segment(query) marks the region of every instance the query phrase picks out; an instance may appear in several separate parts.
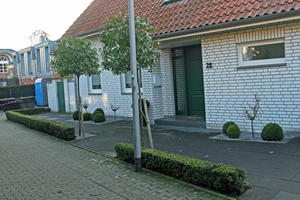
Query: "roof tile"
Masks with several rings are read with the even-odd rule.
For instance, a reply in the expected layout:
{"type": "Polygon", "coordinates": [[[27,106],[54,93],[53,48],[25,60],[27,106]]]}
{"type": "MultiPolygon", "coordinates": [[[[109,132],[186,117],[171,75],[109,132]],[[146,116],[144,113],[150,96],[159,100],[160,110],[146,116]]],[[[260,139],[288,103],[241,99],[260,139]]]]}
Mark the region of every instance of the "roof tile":
{"type": "MultiPolygon", "coordinates": [[[[286,12],[300,9],[300,0],[218,0],[183,0],[162,6],[164,1],[165,0],[135,0],[135,13],[140,15],[149,17],[153,26],[157,29],[156,35],[188,29],[206,26],[234,21],[266,15],[270,15],[274,13],[286,12]]],[[[124,12],[128,12],[128,0],[94,0],[66,31],[61,38],[63,38],[76,35],[101,28],[102,28],[108,19],[120,11],[124,12]]]]}

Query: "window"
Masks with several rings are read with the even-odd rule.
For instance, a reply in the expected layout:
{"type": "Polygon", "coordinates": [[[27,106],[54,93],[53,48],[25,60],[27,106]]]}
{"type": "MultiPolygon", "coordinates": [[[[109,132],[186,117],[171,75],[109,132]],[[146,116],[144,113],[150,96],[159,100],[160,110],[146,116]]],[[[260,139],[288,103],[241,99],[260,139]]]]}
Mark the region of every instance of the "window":
{"type": "Polygon", "coordinates": [[[164,0],[163,6],[164,5],[170,4],[176,2],[181,1],[183,0],[164,0]]]}
{"type": "Polygon", "coordinates": [[[32,74],[33,72],[32,71],[31,58],[31,53],[29,52],[27,52],[27,60],[28,74],[32,74]]]}
{"type": "Polygon", "coordinates": [[[49,64],[49,47],[47,47],[49,46],[45,47],[45,59],[46,71],[50,71],[49,64]]]}
{"type": "Polygon", "coordinates": [[[90,93],[93,94],[100,94],[101,92],[101,79],[100,74],[96,75],[91,75],[91,77],[89,77],[89,85],[90,93]]]}
{"type": "MultiPolygon", "coordinates": [[[[123,92],[126,93],[132,93],[132,88],[131,90],[132,86],[131,88],[132,82],[131,75],[131,71],[128,72],[124,74],[122,74],[122,82],[123,92]]],[[[141,83],[141,92],[142,90],[142,82],[141,83]]],[[[140,77],[140,81],[142,81],[142,80],[140,77]]],[[[141,77],[141,75],[139,76],[141,77]]]]}
{"type": "Polygon", "coordinates": [[[0,73],[7,73],[7,65],[9,62],[7,58],[2,56],[0,58],[0,73]]]}
{"type": "Polygon", "coordinates": [[[131,93],[132,91],[131,87],[132,83],[131,76],[131,71],[128,72],[124,74],[122,74],[123,92],[126,93],[131,93]]]}
{"type": "Polygon", "coordinates": [[[262,42],[248,43],[239,45],[239,65],[240,67],[263,66],[275,66],[284,65],[286,64],[285,55],[285,48],[284,41],[282,40],[272,40],[274,41],[262,42]]]}
{"type": "Polygon", "coordinates": [[[41,63],[40,58],[40,51],[38,48],[36,51],[36,56],[37,70],[38,73],[41,73],[41,64],[40,61],[41,63]]]}
{"type": "Polygon", "coordinates": [[[25,71],[24,60],[24,54],[21,54],[21,74],[24,75],[25,75],[25,71]]]}

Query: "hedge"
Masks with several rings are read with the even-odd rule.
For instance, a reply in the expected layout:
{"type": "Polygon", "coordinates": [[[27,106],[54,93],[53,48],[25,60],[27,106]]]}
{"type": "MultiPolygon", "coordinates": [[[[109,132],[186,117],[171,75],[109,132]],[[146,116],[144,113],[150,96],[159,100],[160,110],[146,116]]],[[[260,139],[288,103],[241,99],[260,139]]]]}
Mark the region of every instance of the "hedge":
{"type": "Polygon", "coordinates": [[[28,127],[54,136],[68,141],[73,140],[76,138],[75,132],[75,128],[67,125],[65,125],[55,121],[43,119],[31,116],[30,115],[38,114],[46,112],[50,112],[49,108],[38,107],[40,108],[33,108],[25,109],[10,111],[6,111],[5,113],[8,120],[14,121],[22,124],[28,127]]]}
{"type": "MultiPolygon", "coordinates": [[[[175,177],[186,182],[194,184],[199,186],[203,186],[214,189],[221,192],[237,193],[241,193],[243,191],[245,183],[244,182],[245,178],[246,178],[244,170],[230,166],[222,164],[215,164],[197,159],[191,158],[157,150],[142,148],[142,167],[161,173],[175,177]]],[[[121,143],[117,143],[115,146],[116,153],[118,157],[125,161],[134,164],[134,146],[129,144],[121,143]]]]}

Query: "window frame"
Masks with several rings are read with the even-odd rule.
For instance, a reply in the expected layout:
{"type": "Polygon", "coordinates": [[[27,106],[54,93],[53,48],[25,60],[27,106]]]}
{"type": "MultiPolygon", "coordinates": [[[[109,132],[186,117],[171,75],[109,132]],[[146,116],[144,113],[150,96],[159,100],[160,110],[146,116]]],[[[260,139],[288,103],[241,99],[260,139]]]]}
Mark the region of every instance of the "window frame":
{"type": "MultiPolygon", "coordinates": [[[[92,76],[93,76],[92,74],[89,78],[88,76],[89,84],[89,94],[102,94],[102,85],[101,78],[101,74],[102,73],[98,74],[100,76],[100,81],[101,89],[93,89],[92,86],[93,86],[92,81],[92,76]]],[[[93,74],[96,75],[97,75],[97,74],[93,74]]]]}
{"type": "Polygon", "coordinates": [[[277,66],[281,66],[286,65],[286,57],[285,44],[285,40],[283,39],[278,39],[274,40],[268,40],[253,42],[242,43],[238,44],[238,54],[239,68],[252,67],[262,67],[277,66]],[[268,45],[274,44],[278,44],[279,43],[283,43],[284,45],[284,49],[285,57],[283,58],[263,59],[259,60],[243,61],[243,47],[253,46],[268,45]]]}
{"type": "Polygon", "coordinates": [[[0,72],[1,74],[8,73],[7,65],[9,64],[9,59],[8,58],[4,56],[0,56],[1,57],[4,59],[0,61],[1,66],[0,67],[2,72],[0,72]]]}
{"type": "MultiPolygon", "coordinates": [[[[126,88],[126,82],[125,84],[126,77],[125,79],[125,74],[124,72],[121,76],[122,82],[122,92],[125,94],[131,94],[132,92],[132,88],[126,88]]],[[[143,93],[143,87],[141,87],[141,93],[143,93]]],[[[129,71],[130,73],[132,72],[130,71],[129,71]]],[[[142,72],[141,75],[142,77],[142,72]]]]}
{"type": "MultiPolygon", "coordinates": [[[[124,72],[121,76],[122,78],[122,89],[123,93],[132,93],[132,88],[126,88],[126,81],[125,83],[126,79],[125,74],[124,72]]],[[[129,72],[131,73],[130,70],[129,72]]]]}

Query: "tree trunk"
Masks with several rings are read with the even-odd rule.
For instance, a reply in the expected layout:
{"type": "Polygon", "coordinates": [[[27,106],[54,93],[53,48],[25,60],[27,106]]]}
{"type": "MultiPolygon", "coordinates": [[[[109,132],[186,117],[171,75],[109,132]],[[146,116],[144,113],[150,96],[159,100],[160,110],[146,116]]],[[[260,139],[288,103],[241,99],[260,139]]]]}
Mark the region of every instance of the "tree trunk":
{"type": "Polygon", "coordinates": [[[255,120],[251,120],[252,133],[252,137],[255,138],[254,132],[253,121],[255,120]]]}
{"type": "Polygon", "coordinates": [[[146,100],[144,97],[143,102],[143,103],[145,110],[145,114],[144,112],[145,116],[147,125],[149,140],[151,150],[152,149],[154,149],[153,144],[152,135],[151,131],[150,122],[149,120],[147,106],[146,100]]]}
{"type": "MultiPolygon", "coordinates": [[[[85,137],[84,123],[83,116],[82,102],[83,101],[80,101],[80,106],[81,104],[80,108],[81,112],[80,110],[81,114],[81,118],[82,128],[83,137],[85,137]]],[[[81,100],[81,98],[79,99],[81,100]]]]}
{"type": "Polygon", "coordinates": [[[81,111],[80,107],[81,109],[81,101],[80,92],[79,81],[79,77],[81,76],[77,76],[78,82],[77,86],[78,100],[78,113],[79,127],[79,136],[81,136],[81,114],[80,109],[81,111]]]}
{"type": "Polygon", "coordinates": [[[140,78],[140,70],[137,70],[137,80],[138,84],[139,96],[139,109],[140,113],[139,111],[140,115],[139,114],[140,118],[140,127],[141,139],[141,143],[142,147],[145,147],[145,139],[144,135],[143,120],[144,119],[142,113],[143,112],[142,107],[141,89],[140,78]]]}

